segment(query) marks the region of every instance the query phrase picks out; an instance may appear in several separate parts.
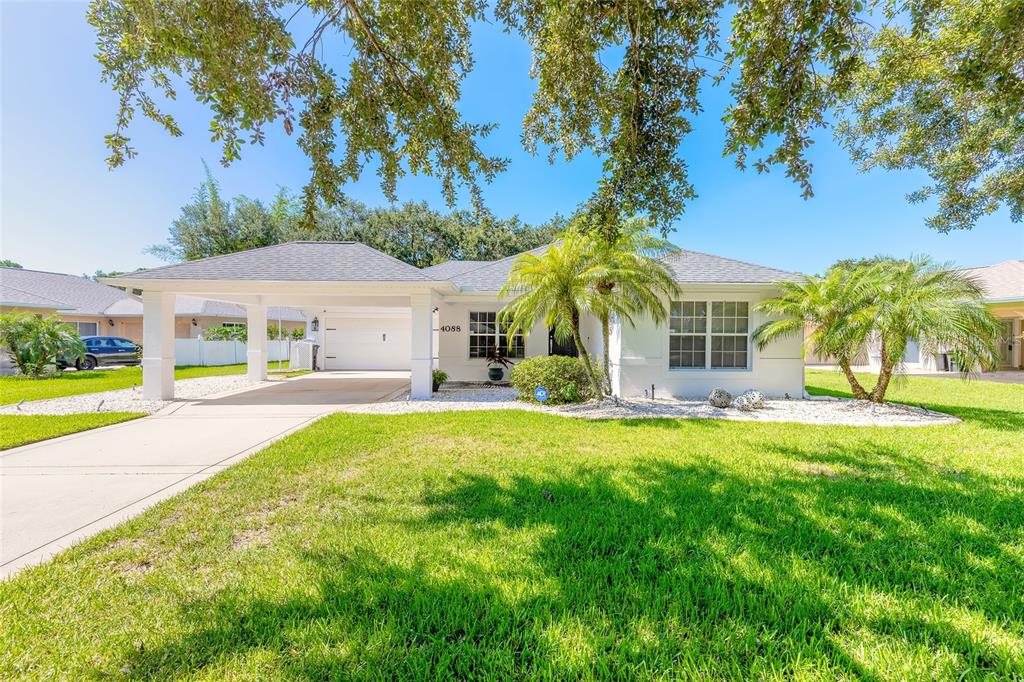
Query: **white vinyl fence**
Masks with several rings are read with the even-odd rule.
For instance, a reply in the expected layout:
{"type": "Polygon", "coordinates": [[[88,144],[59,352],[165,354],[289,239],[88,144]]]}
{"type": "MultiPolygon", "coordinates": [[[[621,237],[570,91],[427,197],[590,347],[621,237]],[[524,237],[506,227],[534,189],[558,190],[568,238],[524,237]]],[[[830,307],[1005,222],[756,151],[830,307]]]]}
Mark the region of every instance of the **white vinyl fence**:
{"type": "MultiPolygon", "coordinates": [[[[175,364],[179,366],[188,365],[214,366],[245,363],[247,359],[247,353],[246,344],[239,341],[197,339],[175,339],[175,364]]],[[[268,340],[267,344],[268,354],[268,361],[288,361],[290,357],[290,339],[268,340]]]]}

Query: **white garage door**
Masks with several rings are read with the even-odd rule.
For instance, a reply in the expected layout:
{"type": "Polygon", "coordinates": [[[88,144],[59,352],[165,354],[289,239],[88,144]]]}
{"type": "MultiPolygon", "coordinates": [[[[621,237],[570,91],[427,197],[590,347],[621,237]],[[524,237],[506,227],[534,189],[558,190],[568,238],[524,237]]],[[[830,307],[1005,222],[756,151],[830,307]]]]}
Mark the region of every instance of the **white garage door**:
{"type": "Polygon", "coordinates": [[[323,358],[322,366],[327,369],[410,370],[411,344],[411,325],[409,316],[400,317],[348,317],[326,318],[324,346],[320,351],[323,358]]]}

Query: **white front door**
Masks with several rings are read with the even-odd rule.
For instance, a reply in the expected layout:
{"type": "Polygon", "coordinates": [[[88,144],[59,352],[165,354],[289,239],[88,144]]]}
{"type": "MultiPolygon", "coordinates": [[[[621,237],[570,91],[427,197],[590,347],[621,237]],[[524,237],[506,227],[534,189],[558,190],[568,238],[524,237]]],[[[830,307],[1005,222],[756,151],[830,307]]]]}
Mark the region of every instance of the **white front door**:
{"type": "Polygon", "coordinates": [[[320,352],[322,359],[318,364],[326,370],[354,369],[359,370],[409,370],[411,354],[411,320],[407,314],[383,317],[328,317],[324,322],[324,342],[320,352]]]}

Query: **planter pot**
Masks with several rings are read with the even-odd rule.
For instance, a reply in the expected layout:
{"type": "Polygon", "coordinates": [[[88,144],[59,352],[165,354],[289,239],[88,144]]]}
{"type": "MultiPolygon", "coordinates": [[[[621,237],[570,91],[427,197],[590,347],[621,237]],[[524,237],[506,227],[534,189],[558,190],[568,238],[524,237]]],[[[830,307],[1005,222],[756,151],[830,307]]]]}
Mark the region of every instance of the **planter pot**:
{"type": "Polygon", "coordinates": [[[441,384],[436,382],[434,382],[432,386],[432,391],[436,393],[440,388],[441,384]]]}
{"type": "Polygon", "coordinates": [[[501,367],[490,367],[488,371],[488,376],[489,380],[494,381],[499,381],[503,378],[504,372],[501,367]]]}

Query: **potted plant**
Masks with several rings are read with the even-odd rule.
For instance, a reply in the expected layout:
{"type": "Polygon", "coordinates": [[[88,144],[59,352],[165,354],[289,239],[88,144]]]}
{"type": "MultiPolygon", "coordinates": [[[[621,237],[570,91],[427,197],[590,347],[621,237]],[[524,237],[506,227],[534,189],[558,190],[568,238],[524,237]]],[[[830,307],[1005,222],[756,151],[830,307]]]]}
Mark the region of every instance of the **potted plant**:
{"type": "Polygon", "coordinates": [[[486,357],[486,361],[489,368],[488,373],[488,377],[490,381],[500,381],[504,375],[504,369],[510,368],[515,364],[501,354],[501,350],[493,344],[489,349],[486,357]]]}
{"type": "Polygon", "coordinates": [[[436,392],[440,389],[441,385],[448,381],[448,377],[447,373],[441,370],[433,370],[432,374],[433,392],[436,392]]]}

